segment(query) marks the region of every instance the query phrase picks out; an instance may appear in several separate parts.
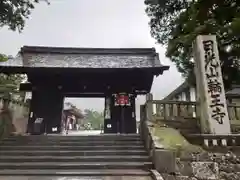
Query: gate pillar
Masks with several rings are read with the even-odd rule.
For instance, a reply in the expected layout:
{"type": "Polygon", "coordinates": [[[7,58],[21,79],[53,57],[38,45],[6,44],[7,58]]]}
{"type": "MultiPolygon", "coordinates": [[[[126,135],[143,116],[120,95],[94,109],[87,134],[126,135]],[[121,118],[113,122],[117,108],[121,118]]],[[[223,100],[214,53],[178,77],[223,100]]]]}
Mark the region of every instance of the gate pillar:
{"type": "Polygon", "coordinates": [[[61,129],[61,122],[63,103],[63,97],[61,93],[56,91],[43,89],[45,90],[38,90],[38,89],[32,92],[32,98],[30,108],[30,114],[28,124],[28,132],[31,133],[34,131],[34,123],[37,119],[41,119],[43,120],[42,125],[40,130],[40,134],[47,133],[60,133],[61,129]]]}
{"type": "Polygon", "coordinates": [[[122,93],[120,94],[114,94],[110,97],[105,98],[107,103],[108,101],[108,105],[107,106],[105,102],[105,112],[106,112],[106,106],[110,107],[109,111],[110,111],[109,115],[107,116],[106,116],[108,113],[105,113],[105,117],[104,133],[136,133],[136,125],[135,100],[135,96],[130,94],[122,93]],[[118,99],[120,98],[126,98],[127,103],[121,102],[119,101],[124,101],[124,99],[118,99]]]}

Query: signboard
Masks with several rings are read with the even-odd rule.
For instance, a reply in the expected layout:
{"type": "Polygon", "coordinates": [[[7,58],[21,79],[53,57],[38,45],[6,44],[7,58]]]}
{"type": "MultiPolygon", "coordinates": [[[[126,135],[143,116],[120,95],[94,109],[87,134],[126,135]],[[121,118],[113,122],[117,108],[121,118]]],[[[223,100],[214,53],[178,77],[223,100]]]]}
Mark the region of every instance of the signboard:
{"type": "Polygon", "coordinates": [[[115,106],[130,106],[131,105],[129,95],[122,93],[120,94],[116,94],[115,97],[115,106]]]}
{"type": "Polygon", "coordinates": [[[201,117],[202,125],[207,126],[210,133],[215,134],[230,134],[230,123],[228,114],[224,88],[221,69],[221,66],[219,58],[218,48],[217,44],[216,37],[212,35],[207,35],[205,36],[198,36],[194,45],[195,61],[195,68],[197,83],[197,89],[199,96],[200,103],[201,117]]]}
{"type": "Polygon", "coordinates": [[[41,124],[43,122],[43,118],[36,118],[35,122],[33,123],[41,124]]]}

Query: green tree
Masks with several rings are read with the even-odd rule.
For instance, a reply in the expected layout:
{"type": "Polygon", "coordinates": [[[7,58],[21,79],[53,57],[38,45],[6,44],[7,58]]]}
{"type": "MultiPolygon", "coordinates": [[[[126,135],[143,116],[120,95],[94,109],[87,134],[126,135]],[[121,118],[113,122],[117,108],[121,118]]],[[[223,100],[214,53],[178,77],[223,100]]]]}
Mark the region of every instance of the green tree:
{"type": "Polygon", "coordinates": [[[100,113],[100,112],[89,109],[85,109],[84,112],[85,119],[85,123],[90,123],[92,124],[92,128],[96,130],[99,130],[101,127],[100,128],[101,124],[105,123],[104,122],[104,118],[103,113],[100,113]]]}
{"type": "MultiPolygon", "coordinates": [[[[25,24],[25,20],[30,17],[31,11],[35,8],[35,4],[39,3],[40,0],[1,0],[0,3],[0,27],[7,26],[13,31],[18,30],[20,33],[23,29],[25,24]]],[[[45,1],[49,3],[47,0],[45,0],[45,1]]]]}
{"type": "Polygon", "coordinates": [[[14,74],[8,75],[4,74],[0,74],[0,85],[8,85],[9,87],[12,86],[12,90],[17,90],[20,83],[23,81],[24,77],[23,75],[19,74],[14,74]]]}
{"type": "Polygon", "coordinates": [[[0,62],[4,62],[8,60],[8,56],[7,56],[4,54],[0,54],[0,62]]]}
{"type": "MultiPolygon", "coordinates": [[[[0,0],[0,27],[7,26],[8,26],[10,30],[16,31],[17,29],[20,33],[23,29],[25,24],[25,20],[28,18],[35,6],[35,4],[39,3],[39,0],[0,0]]],[[[18,86],[24,78],[24,76],[16,74],[17,75],[9,75],[9,76],[2,74],[0,74],[0,85],[7,84],[16,85],[16,89],[18,86]]],[[[0,53],[0,62],[6,61],[10,58],[6,55],[0,53]]],[[[47,0],[45,0],[45,1],[49,3],[47,0]]]]}
{"type": "Polygon", "coordinates": [[[185,77],[194,82],[195,78],[191,79],[194,75],[193,71],[194,63],[192,59],[193,58],[192,47],[192,43],[195,39],[197,35],[204,35],[213,34],[217,36],[219,48],[219,53],[221,62],[224,81],[226,89],[230,87],[232,83],[240,84],[240,67],[239,63],[240,53],[240,12],[239,14],[240,6],[240,1],[234,0],[231,1],[227,0],[198,0],[200,1],[192,0],[146,0],[145,3],[147,5],[146,12],[150,19],[151,34],[157,41],[159,43],[166,46],[167,48],[166,56],[175,63],[180,73],[185,77]]]}
{"type": "MultiPolygon", "coordinates": [[[[32,9],[34,9],[34,5],[40,1],[38,0],[0,0],[0,27],[6,26],[10,28],[9,29],[14,31],[18,30],[20,33],[23,29],[25,24],[25,20],[28,19],[32,9]]],[[[15,90],[18,88],[19,83],[23,80],[24,76],[20,75],[10,75],[0,74],[0,92],[2,96],[2,93],[9,92],[8,89],[15,90]]],[[[8,107],[4,106],[3,107],[3,111],[0,112],[0,138],[4,137],[5,135],[9,134],[15,130],[13,130],[12,119],[12,113],[8,107]]],[[[9,59],[9,57],[5,55],[0,53],[0,60],[1,62],[10,60],[9,59]]],[[[9,97],[10,93],[7,93],[8,98],[9,97]]],[[[7,104],[6,101],[4,104],[8,105],[7,104]]]]}

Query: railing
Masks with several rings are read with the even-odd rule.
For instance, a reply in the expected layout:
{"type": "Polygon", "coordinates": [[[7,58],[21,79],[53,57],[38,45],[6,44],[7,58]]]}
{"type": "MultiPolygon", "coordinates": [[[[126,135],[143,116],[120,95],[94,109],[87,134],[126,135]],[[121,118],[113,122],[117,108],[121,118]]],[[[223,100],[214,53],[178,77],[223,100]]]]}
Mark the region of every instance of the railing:
{"type": "Polygon", "coordinates": [[[228,112],[230,121],[231,120],[239,120],[240,122],[240,105],[230,104],[228,106],[228,112]]]}
{"type": "Polygon", "coordinates": [[[154,147],[153,140],[148,127],[147,122],[146,115],[147,110],[147,106],[145,105],[141,105],[140,108],[140,120],[139,129],[139,133],[141,137],[144,142],[145,147],[148,152],[151,157],[152,155],[152,151],[154,147]]]}
{"type": "Polygon", "coordinates": [[[171,120],[177,117],[178,118],[182,117],[183,118],[196,118],[197,110],[197,104],[196,102],[176,101],[169,101],[153,100],[149,100],[151,101],[147,101],[146,105],[147,107],[147,112],[149,120],[155,120],[153,119],[162,120],[171,120]],[[152,118],[151,116],[152,114],[152,118]]]}
{"type": "Polygon", "coordinates": [[[183,133],[200,132],[200,124],[198,115],[197,110],[198,107],[196,102],[176,101],[172,101],[152,100],[148,100],[144,106],[145,106],[144,116],[146,120],[150,121],[159,122],[165,125],[165,126],[169,126],[178,129],[180,129],[183,133]]]}
{"type": "MultiPolygon", "coordinates": [[[[190,130],[195,131],[198,129],[200,132],[200,122],[199,103],[195,102],[179,101],[173,101],[153,100],[148,100],[145,105],[141,106],[141,119],[144,119],[150,121],[158,122],[162,122],[167,125],[173,126],[174,128],[183,129],[181,128],[190,130]]],[[[240,106],[233,104],[229,104],[228,106],[228,110],[229,118],[231,123],[232,131],[236,132],[236,131],[240,132],[240,106]]]]}
{"type": "Polygon", "coordinates": [[[231,125],[231,129],[232,133],[240,133],[240,106],[238,105],[233,104],[229,104],[228,107],[228,112],[231,125]]]}
{"type": "MultiPolygon", "coordinates": [[[[172,101],[152,100],[148,100],[145,105],[146,105],[145,111],[146,113],[146,118],[149,120],[171,120],[177,117],[179,118],[183,118],[188,119],[198,118],[198,109],[199,105],[197,102],[179,101],[172,101]]],[[[228,109],[229,119],[232,120],[239,120],[240,122],[240,105],[230,104],[228,105],[228,109]]]]}

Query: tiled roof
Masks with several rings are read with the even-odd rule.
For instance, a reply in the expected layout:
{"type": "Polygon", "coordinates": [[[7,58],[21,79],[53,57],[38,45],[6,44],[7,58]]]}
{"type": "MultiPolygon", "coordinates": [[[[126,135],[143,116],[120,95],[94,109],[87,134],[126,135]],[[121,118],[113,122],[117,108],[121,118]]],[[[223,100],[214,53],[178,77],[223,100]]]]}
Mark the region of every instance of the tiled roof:
{"type": "Polygon", "coordinates": [[[230,97],[231,96],[240,96],[240,86],[235,86],[237,85],[233,86],[233,89],[227,92],[226,91],[226,96],[230,97]]]}
{"type": "Polygon", "coordinates": [[[162,67],[158,55],[153,48],[135,49],[108,49],[86,48],[68,48],[46,47],[36,47],[24,46],[19,54],[15,59],[11,59],[6,62],[1,62],[0,66],[5,66],[41,67],[49,67],[72,68],[139,68],[158,67],[162,67]]]}
{"type": "Polygon", "coordinates": [[[186,89],[191,87],[191,85],[186,81],[185,81],[181,84],[169,94],[164,98],[161,100],[172,100],[181,93],[185,91],[186,89]]]}

